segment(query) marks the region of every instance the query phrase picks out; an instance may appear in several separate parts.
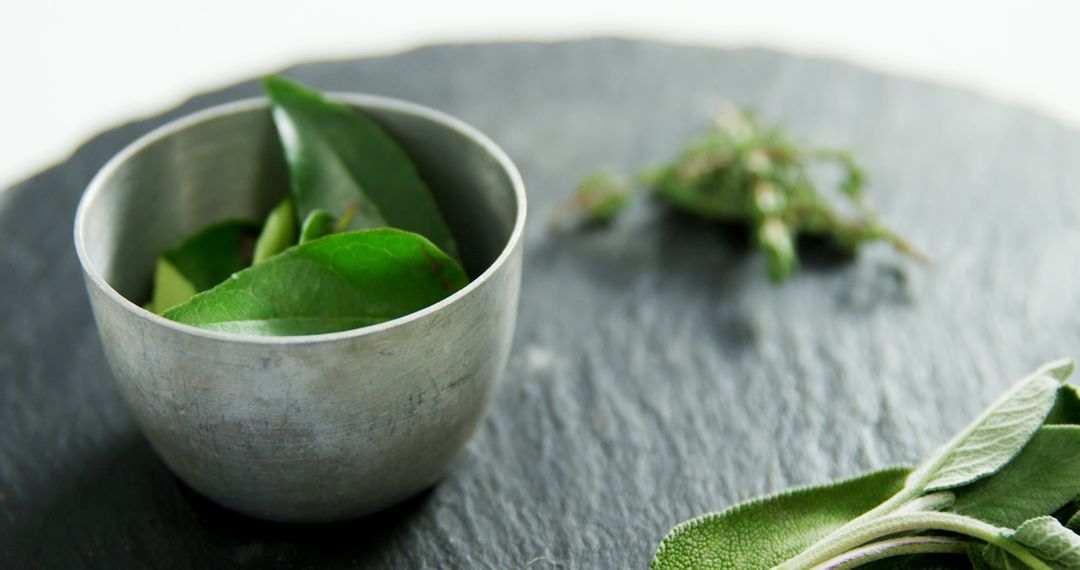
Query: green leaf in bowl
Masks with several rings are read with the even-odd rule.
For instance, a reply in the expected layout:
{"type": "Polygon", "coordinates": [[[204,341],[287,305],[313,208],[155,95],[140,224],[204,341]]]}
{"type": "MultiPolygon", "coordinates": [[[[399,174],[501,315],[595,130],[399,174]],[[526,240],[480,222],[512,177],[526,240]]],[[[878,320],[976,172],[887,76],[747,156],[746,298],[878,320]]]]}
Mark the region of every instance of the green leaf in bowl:
{"type": "Polygon", "coordinates": [[[272,104],[272,113],[289,167],[290,178],[299,218],[304,220],[315,210],[322,209],[336,216],[343,216],[350,210],[355,211],[348,229],[368,229],[389,226],[417,233],[425,237],[454,259],[459,259],[458,246],[431,193],[409,156],[375,121],[343,104],[326,99],[319,93],[278,76],[265,78],[264,85],[272,104]]]}
{"type": "Polygon", "coordinates": [[[296,211],[291,198],[286,198],[270,212],[256,243],[254,253],[253,264],[258,264],[295,244],[297,239],[297,230],[296,211]]]}
{"type": "Polygon", "coordinates": [[[190,325],[216,331],[258,335],[304,335],[342,331],[379,323],[405,315],[433,304],[462,288],[469,280],[457,263],[422,236],[401,230],[385,228],[334,234],[293,247],[257,265],[241,271],[211,290],[198,294],[185,303],[166,312],[165,317],[190,325]]]}
{"type": "Polygon", "coordinates": [[[160,313],[184,302],[197,293],[208,290],[251,263],[255,241],[260,226],[253,222],[233,220],[212,224],[193,234],[171,249],[163,251],[157,258],[152,298],[146,309],[160,313]]]}
{"type": "Polygon", "coordinates": [[[304,221],[301,230],[299,243],[302,244],[331,234],[336,233],[338,221],[333,215],[324,210],[316,209],[311,212],[304,221]]]}

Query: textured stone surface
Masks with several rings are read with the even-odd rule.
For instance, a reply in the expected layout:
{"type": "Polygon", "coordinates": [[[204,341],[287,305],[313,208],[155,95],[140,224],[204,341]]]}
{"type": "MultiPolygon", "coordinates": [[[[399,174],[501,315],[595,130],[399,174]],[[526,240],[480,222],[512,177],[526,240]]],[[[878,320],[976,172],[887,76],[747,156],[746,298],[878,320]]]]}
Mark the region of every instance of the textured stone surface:
{"type": "Polygon", "coordinates": [[[313,567],[643,567],[666,530],[683,519],[761,493],[917,459],[949,436],[1018,376],[1055,355],[1080,355],[1080,197],[1080,135],[1040,115],[953,89],[875,75],[846,65],[758,51],[729,51],[616,41],[560,44],[437,47],[385,58],[303,65],[288,74],[320,88],[394,95],[449,111],[489,133],[519,163],[532,200],[519,328],[510,364],[487,420],[444,481],[422,496],[388,512],[351,523],[316,528],[263,524],[226,512],[182,487],[157,460],[132,424],[105,367],[71,245],[70,221],[80,191],[103,161],[143,132],[196,108],[259,93],[253,82],[196,98],[170,113],[102,134],[61,165],[0,194],[0,567],[313,567]],[[931,268],[918,267],[882,248],[871,248],[854,264],[839,263],[823,251],[810,250],[803,272],[784,287],[772,287],[740,231],[710,226],[642,204],[610,230],[580,234],[554,230],[547,223],[553,208],[586,172],[601,166],[625,172],[672,155],[725,99],[753,104],[806,139],[855,149],[873,174],[871,197],[891,222],[936,260],[931,268]]]}

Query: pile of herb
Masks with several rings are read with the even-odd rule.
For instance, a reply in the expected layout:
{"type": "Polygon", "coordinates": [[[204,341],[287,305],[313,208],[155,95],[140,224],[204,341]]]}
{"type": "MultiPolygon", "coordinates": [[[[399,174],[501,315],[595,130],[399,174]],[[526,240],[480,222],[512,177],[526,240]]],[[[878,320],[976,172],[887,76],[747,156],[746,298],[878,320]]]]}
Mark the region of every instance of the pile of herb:
{"type": "Polygon", "coordinates": [[[175,321],[211,330],[260,335],[300,335],[341,331],[387,321],[431,305],[460,289],[469,281],[459,262],[457,245],[431,193],[408,156],[376,122],[341,103],[329,101],[316,92],[279,77],[269,77],[264,83],[289,170],[291,194],[270,212],[265,222],[229,221],[211,224],[158,256],[152,298],[147,308],[175,321]]]}
{"type": "Polygon", "coordinates": [[[864,195],[865,173],[846,151],[802,147],[780,128],[764,124],[748,111],[732,108],[717,118],[715,129],[687,146],[673,163],[640,174],[638,184],[630,184],[611,174],[595,174],[585,179],[565,209],[591,222],[608,222],[626,208],[642,185],[672,207],[711,220],[749,225],[766,258],[769,276],[775,282],[785,281],[798,267],[797,240],[800,236],[822,237],[844,253],[854,255],[861,245],[874,241],[888,242],[901,252],[923,259],[908,243],[884,225],[866,203],[864,195]],[[821,162],[833,163],[844,172],[838,192],[849,201],[855,213],[843,216],[815,186],[810,167],[821,162]]]}
{"type": "Polygon", "coordinates": [[[1080,392],[1064,380],[1074,371],[1073,361],[1058,361],[1045,366],[1021,381],[916,469],[893,468],[820,487],[799,489],[751,501],[677,525],[661,543],[651,566],[653,570],[700,568],[742,570],[769,569],[934,568],[1080,570],[1080,442],[1080,392]]]}

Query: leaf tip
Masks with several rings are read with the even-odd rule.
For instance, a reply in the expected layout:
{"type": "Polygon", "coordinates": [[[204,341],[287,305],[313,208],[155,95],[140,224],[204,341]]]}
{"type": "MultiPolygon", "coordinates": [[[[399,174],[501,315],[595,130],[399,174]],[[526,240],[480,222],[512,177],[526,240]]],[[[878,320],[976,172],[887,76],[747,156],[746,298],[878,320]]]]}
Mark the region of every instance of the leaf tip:
{"type": "Polygon", "coordinates": [[[268,92],[272,92],[289,81],[279,75],[273,74],[263,77],[261,83],[264,89],[268,92]]]}
{"type": "Polygon", "coordinates": [[[282,99],[292,99],[304,96],[315,96],[321,99],[321,95],[317,92],[297,82],[280,75],[274,74],[263,77],[262,84],[264,90],[272,101],[278,101],[282,99]]]}
{"type": "Polygon", "coordinates": [[[1039,369],[1040,373],[1049,375],[1060,381],[1064,381],[1070,377],[1075,370],[1076,364],[1074,360],[1070,358],[1061,358],[1048,363],[1039,369]]]}

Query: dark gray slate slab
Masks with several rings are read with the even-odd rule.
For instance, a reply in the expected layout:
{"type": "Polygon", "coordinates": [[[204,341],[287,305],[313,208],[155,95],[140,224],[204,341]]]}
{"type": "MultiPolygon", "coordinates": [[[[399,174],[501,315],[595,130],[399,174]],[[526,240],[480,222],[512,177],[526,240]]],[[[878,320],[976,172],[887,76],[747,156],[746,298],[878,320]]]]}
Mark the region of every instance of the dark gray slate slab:
{"type": "Polygon", "coordinates": [[[226,512],[184,488],[167,472],[138,433],[111,382],[93,326],[71,243],[70,223],[77,197],[96,169],[126,143],[166,120],[212,104],[259,93],[251,82],[191,100],[176,110],[105,133],[83,147],[65,163],[0,194],[0,567],[442,567],[545,568],[644,567],[665,531],[679,521],[757,494],[917,459],[962,425],[1020,374],[1057,355],[1080,355],[1080,134],[1032,112],[943,87],[886,77],[841,64],[758,51],[729,51],[620,41],[435,47],[385,58],[302,65],[287,74],[321,88],[393,95],[447,110],[493,136],[521,166],[531,201],[520,323],[512,358],[489,417],[445,480],[422,496],[389,512],[346,524],[315,527],[272,526],[226,512]],[[722,229],[643,205],[609,231],[575,234],[550,229],[548,216],[584,173],[600,166],[627,171],[672,155],[725,99],[754,104],[807,139],[856,149],[873,175],[871,195],[886,217],[937,260],[932,268],[917,267],[878,247],[848,265],[812,249],[802,274],[782,288],[768,285],[760,262],[738,230],[722,229]]]}

